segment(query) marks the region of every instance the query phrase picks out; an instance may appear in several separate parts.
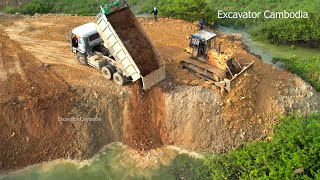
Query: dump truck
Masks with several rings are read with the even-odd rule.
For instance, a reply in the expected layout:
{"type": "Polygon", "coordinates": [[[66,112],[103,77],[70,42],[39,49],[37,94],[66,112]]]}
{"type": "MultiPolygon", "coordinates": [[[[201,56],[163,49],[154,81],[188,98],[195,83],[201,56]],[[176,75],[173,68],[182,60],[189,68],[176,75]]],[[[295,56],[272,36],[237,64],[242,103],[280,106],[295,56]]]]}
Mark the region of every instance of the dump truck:
{"type": "Polygon", "coordinates": [[[231,82],[242,73],[255,63],[253,62],[242,64],[239,62],[232,52],[221,52],[221,44],[217,45],[216,40],[217,34],[203,30],[198,31],[200,32],[195,33],[190,36],[190,42],[188,47],[186,47],[185,52],[189,53],[190,57],[181,61],[180,60],[181,67],[186,69],[200,77],[213,82],[217,86],[228,91],[228,93],[231,89],[231,82]]]}
{"type": "Polygon", "coordinates": [[[164,79],[165,79],[165,68],[160,57],[134,15],[127,3],[123,0],[119,0],[101,7],[101,11],[97,16],[97,22],[95,23],[91,22],[80,26],[72,30],[70,37],[71,51],[77,56],[77,60],[82,64],[89,65],[101,71],[103,77],[109,80],[113,80],[116,84],[121,86],[129,82],[135,82],[140,79],[142,80],[143,89],[147,90],[164,79]]]}

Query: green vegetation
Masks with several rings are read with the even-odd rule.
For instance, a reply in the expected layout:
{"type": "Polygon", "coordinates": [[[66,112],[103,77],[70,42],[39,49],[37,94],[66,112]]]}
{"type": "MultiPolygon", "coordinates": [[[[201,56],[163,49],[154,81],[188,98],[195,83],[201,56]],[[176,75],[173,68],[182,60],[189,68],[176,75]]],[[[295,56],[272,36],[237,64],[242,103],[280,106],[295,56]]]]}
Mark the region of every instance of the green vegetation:
{"type": "Polygon", "coordinates": [[[210,25],[215,24],[219,24],[225,26],[231,26],[241,28],[246,28],[255,37],[262,40],[266,40],[272,43],[287,44],[291,45],[294,44],[310,47],[320,47],[320,15],[319,13],[320,5],[319,1],[305,0],[303,2],[295,0],[283,0],[279,1],[271,0],[259,1],[261,0],[238,0],[240,1],[232,0],[229,1],[221,0],[157,0],[131,0],[130,2],[136,5],[139,5],[139,12],[147,12],[156,4],[159,10],[161,16],[165,16],[174,17],[187,20],[192,22],[204,18],[210,25]],[[295,12],[301,10],[309,13],[309,19],[267,19],[262,17],[265,10],[280,12],[284,10],[295,12]],[[253,11],[262,13],[260,18],[256,19],[218,19],[218,10],[229,11],[244,12],[253,11]]]}
{"type": "Polygon", "coordinates": [[[315,87],[317,91],[320,91],[320,59],[319,57],[315,57],[308,59],[303,59],[295,56],[291,58],[273,58],[274,63],[275,62],[281,62],[285,63],[286,69],[298,75],[308,82],[314,87],[315,87]]]}
{"type": "Polygon", "coordinates": [[[7,6],[4,8],[4,12],[9,13],[14,13],[18,12],[24,14],[32,14],[32,15],[36,13],[47,13],[51,11],[54,5],[54,1],[52,0],[46,0],[48,1],[40,0],[33,0],[29,2],[20,7],[7,6]]]}
{"type": "Polygon", "coordinates": [[[36,13],[59,13],[74,14],[85,15],[83,16],[89,15],[93,16],[97,14],[100,10],[100,6],[105,4],[109,2],[108,0],[72,0],[74,1],[68,0],[31,0],[31,1],[19,7],[7,6],[4,8],[4,12],[9,13],[16,13],[16,12],[24,14],[28,14],[32,15],[36,13]]]}
{"type": "MultiPolygon", "coordinates": [[[[263,1],[257,0],[232,0],[228,1],[222,0],[127,0],[131,7],[141,13],[150,13],[153,6],[157,6],[159,10],[159,14],[163,16],[173,17],[186,20],[192,22],[204,18],[209,25],[219,24],[226,26],[231,26],[241,28],[246,28],[254,37],[274,43],[287,44],[291,45],[293,44],[302,45],[310,47],[320,47],[320,12],[319,14],[320,5],[319,1],[309,0],[300,1],[294,0],[280,0],[282,1],[268,0],[263,1]],[[309,13],[309,19],[267,19],[263,17],[256,19],[218,19],[218,10],[228,11],[247,12],[249,11],[262,12],[262,17],[264,10],[278,11],[280,12],[284,10],[295,12],[301,10],[309,13]]],[[[55,0],[32,0],[20,7],[16,7],[8,6],[4,8],[4,12],[11,13],[19,12],[24,14],[45,13],[61,13],[85,15],[95,15],[99,10],[99,6],[112,1],[110,0],[55,0]]]]}
{"type": "Polygon", "coordinates": [[[184,166],[180,165],[179,172],[180,178],[185,171],[187,177],[195,177],[198,179],[320,179],[320,113],[317,113],[304,118],[297,115],[282,117],[282,121],[274,127],[274,135],[272,141],[255,142],[247,144],[240,148],[227,153],[208,156],[200,167],[198,164],[191,162],[187,162],[184,166]]]}

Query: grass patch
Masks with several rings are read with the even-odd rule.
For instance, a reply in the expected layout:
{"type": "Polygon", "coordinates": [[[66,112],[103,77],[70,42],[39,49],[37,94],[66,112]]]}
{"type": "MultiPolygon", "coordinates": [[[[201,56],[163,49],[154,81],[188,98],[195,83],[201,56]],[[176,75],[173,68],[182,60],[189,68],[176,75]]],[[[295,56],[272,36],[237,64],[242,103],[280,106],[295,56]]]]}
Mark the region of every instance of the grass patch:
{"type": "Polygon", "coordinates": [[[318,91],[320,91],[320,59],[319,57],[315,57],[307,59],[303,59],[296,56],[294,56],[290,58],[273,58],[273,62],[283,62],[288,70],[298,75],[308,82],[318,91]]]}
{"type": "Polygon", "coordinates": [[[183,167],[184,171],[180,171],[179,174],[186,173],[185,177],[195,177],[201,179],[320,179],[320,113],[317,113],[304,118],[298,115],[294,115],[283,117],[281,121],[274,129],[274,136],[272,141],[255,142],[247,144],[240,148],[224,154],[218,154],[209,156],[204,160],[202,165],[193,164],[189,162],[183,167]]]}
{"type": "Polygon", "coordinates": [[[4,12],[9,13],[15,13],[28,14],[32,15],[36,13],[47,13],[51,12],[51,11],[54,6],[54,1],[52,0],[33,0],[19,7],[7,6],[4,8],[4,12]]]}
{"type": "Polygon", "coordinates": [[[139,12],[150,12],[154,4],[159,8],[159,15],[173,17],[186,20],[192,22],[203,18],[210,24],[219,24],[230,27],[244,28],[250,32],[255,37],[261,40],[265,40],[272,43],[285,44],[292,45],[292,44],[310,47],[320,47],[320,12],[319,14],[320,5],[319,1],[309,1],[305,4],[295,0],[278,1],[270,0],[263,1],[257,0],[246,1],[242,0],[239,1],[211,0],[144,0],[130,0],[130,2],[138,6],[139,12]],[[264,10],[269,10],[274,12],[291,11],[295,12],[301,10],[309,13],[309,19],[267,19],[263,17],[264,10]],[[260,18],[254,19],[246,19],[242,18],[232,19],[218,19],[218,10],[234,12],[244,12],[253,11],[262,13],[260,18]]]}
{"type": "Polygon", "coordinates": [[[86,16],[93,16],[99,13],[100,11],[100,6],[101,6],[109,2],[108,0],[72,0],[74,1],[68,0],[32,0],[28,2],[19,7],[7,6],[4,8],[4,12],[9,13],[15,13],[28,14],[32,15],[36,13],[55,13],[76,14],[86,16]]]}
{"type": "MultiPolygon", "coordinates": [[[[304,3],[294,0],[279,1],[269,0],[261,2],[260,0],[243,1],[205,0],[127,0],[131,7],[140,13],[150,13],[154,6],[158,7],[160,16],[173,17],[186,20],[192,22],[204,18],[209,25],[219,24],[230,27],[246,28],[253,36],[261,40],[265,40],[273,43],[295,45],[300,45],[310,47],[320,47],[320,3],[317,1],[308,1],[308,3],[304,3]],[[262,17],[265,10],[269,10],[275,12],[280,12],[284,10],[295,12],[299,10],[309,13],[310,19],[267,19],[262,17]],[[245,12],[252,11],[261,12],[261,18],[255,19],[218,19],[218,10],[238,12],[245,12]]],[[[104,5],[114,0],[38,0],[31,0],[20,7],[8,6],[4,8],[4,12],[11,13],[19,12],[23,14],[46,13],[60,13],[84,15],[95,15],[100,12],[99,6],[104,5]]]]}

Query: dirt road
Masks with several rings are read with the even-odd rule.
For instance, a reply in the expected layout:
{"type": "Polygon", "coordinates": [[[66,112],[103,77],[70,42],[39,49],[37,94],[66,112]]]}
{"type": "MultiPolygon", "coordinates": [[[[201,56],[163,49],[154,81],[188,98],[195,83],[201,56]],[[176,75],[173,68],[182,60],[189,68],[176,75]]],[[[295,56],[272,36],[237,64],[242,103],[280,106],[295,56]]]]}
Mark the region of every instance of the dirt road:
{"type": "Polygon", "coordinates": [[[139,18],[139,22],[143,25],[148,35],[166,64],[167,80],[150,92],[151,99],[140,97],[141,93],[134,84],[120,87],[102,78],[100,72],[92,68],[78,64],[69,49],[69,43],[66,37],[73,28],[84,23],[96,21],[94,17],[86,17],[55,15],[46,15],[38,17],[0,17],[0,160],[0,170],[14,169],[46,160],[61,158],[86,158],[91,156],[107,143],[124,140],[130,146],[141,150],[171,144],[194,150],[202,150],[220,152],[239,146],[244,142],[267,138],[272,130],[272,125],[278,121],[278,114],[298,111],[304,114],[319,110],[319,93],[295,75],[282,70],[277,70],[247,52],[240,35],[221,35],[218,40],[223,42],[222,50],[229,48],[233,49],[240,61],[255,61],[255,65],[234,84],[231,93],[221,96],[218,90],[204,81],[180,68],[179,61],[187,57],[183,50],[188,43],[189,35],[197,30],[196,25],[181,20],[161,19],[156,23],[151,19],[139,18]],[[59,121],[62,117],[101,117],[101,122],[74,123],[59,121]],[[139,100],[140,103],[132,103],[139,100]]]}

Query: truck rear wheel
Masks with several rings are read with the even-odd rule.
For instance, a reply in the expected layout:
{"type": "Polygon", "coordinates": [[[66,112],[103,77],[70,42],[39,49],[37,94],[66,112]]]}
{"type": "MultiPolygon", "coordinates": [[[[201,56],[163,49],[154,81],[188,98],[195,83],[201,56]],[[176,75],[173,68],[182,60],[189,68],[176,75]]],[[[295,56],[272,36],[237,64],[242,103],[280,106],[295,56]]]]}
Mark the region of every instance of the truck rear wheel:
{"type": "Polygon", "coordinates": [[[114,68],[113,68],[108,65],[103,67],[101,68],[103,69],[101,69],[103,77],[109,80],[111,80],[113,76],[114,72],[114,68]]]}
{"type": "Polygon", "coordinates": [[[87,57],[87,55],[86,54],[78,53],[77,54],[77,59],[79,63],[86,65],[88,64],[87,57]]]}
{"type": "Polygon", "coordinates": [[[117,72],[113,74],[113,79],[114,81],[117,85],[122,86],[125,84],[125,77],[121,74],[123,73],[117,72]]]}

